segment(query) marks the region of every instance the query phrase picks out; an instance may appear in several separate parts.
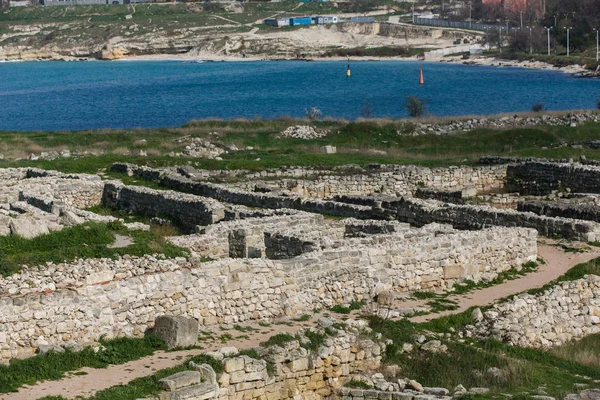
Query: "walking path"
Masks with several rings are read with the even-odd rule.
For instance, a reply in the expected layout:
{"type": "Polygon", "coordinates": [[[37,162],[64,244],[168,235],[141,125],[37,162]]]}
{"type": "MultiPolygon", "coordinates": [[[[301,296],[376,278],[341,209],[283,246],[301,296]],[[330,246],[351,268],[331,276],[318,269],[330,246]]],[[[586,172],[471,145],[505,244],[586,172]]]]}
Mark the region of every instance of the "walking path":
{"type": "MultiPolygon", "coordinates": [[[[578,264],[600,257],[600,248],[592,246],[584,253],[567,253],[560,247],[550,244],[538,244],[538,256],[544,260],[545,264],[539,266],[536,271],[514,280],[505,281],[501,284],[459,295],[449,296],[448,299],[457,303],[459,309],[445,311],[438,313],[414,317],[409,320],[413,322],[424,322],[447,315],[460,313],[472,307],[489,305],[503,298],[535,288],[539,288],[556,279],[578,264]]],[[[399,303],[402,307],[424,307],[428,300],[419,300],[399,303]]]]}
{"type": "MultiPolygon", "coordinates": [[[[119,365],[112,365],[105,369],[84,368],[80,370],[88,375],[71,375],[59,381],[45,381],[36,385],[22,388],[19,392],[0,396],[0,400],[33,400],[41,397],[62,395],[67,398],[73,398],[79,396],[88,397],[99,391],[118,385],[126,384],[134,379],[150,375],[159,370],[177,366],[183,362],[186,357],[196,355],[208,351],[213,351],[225,346],[234,346],[241,349],[255,347],[276,333],[293,333],[302,327],[312,325],[317,316],[313,316],[312,320],[303,323],[295,322],[293,326],[276,324],[268,327],[254,326],[255,331],[239,333],[248,338],[233,339],[224,344],[217,339],[207,344],[205,349],[188,350],[173,352],[158,352],[151,356],[119,365]]],[[[539,244],[538,249],[538,256],[546,261],[538,270],[523,277],[484,289],[449,297],[458,304],[459,308],[455,310],[411,318],[412,322],[423,322],[443,316],[462,312],[473,306],[487,305],[507,296],[541,286],[557,278],[576,265],[600,257],[600,248],[592,247],[586,253],[566,253],[560,248],[551,244],[539,244]]],[[[427,300],[397,302],[396,306],[404,308],[424,306],[427,300]]],[[[231,329],[230,334],[238,332],[231,329]]]]}
{"type": "Polygon", "coordinates": [[[33,400],[47,396],[62,396],[69,399],[77,397],[89,397],[102,390],[118,385],[124,385],[135,379],[151,375],[160,370],[177,366],[184,362],[187,357],[196,355],[210,351],[215,351],[226,346],[232,346],[242,349],[256,347],[277,333],[294,333],[306,324],[297,322],[293,326],[283,325],[272,325],[268,327],[252,326],[256,331],[248,332],[240,332],[233,330],[223,331],[223,333],[246,335],[248,339],[232,339],[223,344],[217,339],[209,343],[202,349],[186,350],[170,352],[159,351],[150,356],[119,365],[111,365],[104,369],[98,369],[86,367],[78,370],[88,375],[75,375],[71,374],[67,377],[56,381],[44,381],[32,386],[25,386],[16,393],[0,395],[0,400],[33,400]]]}

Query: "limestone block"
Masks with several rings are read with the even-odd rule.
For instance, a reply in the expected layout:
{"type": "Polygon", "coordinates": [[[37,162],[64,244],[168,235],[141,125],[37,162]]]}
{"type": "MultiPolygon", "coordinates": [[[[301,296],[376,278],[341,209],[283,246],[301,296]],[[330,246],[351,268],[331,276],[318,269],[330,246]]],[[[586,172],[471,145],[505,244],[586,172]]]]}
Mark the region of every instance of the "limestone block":
{"type": "Polygon", "coordinates": [[[224,363],[224,368],[225,372],[229,373],[237,371],[241,371],[244,370],[245,366],[245,361],[243,357],[233,357],[235,358],[230,358],[225,360],[224,363]]]}
{"type": "Polygon", "coordinates": [[[153,333],[162,338],[169,349],[177,347],[183,347],[192,346],[196,344],[198,333],[198,322],[193,318],[189,318],[181,316],[161,316],[156,318],[153,333]]]}
{"type": "Polygon", "coordinates": [[[178,373],[162,379],[159,382],[164,390],[170,391],[174,391],[181,388],[185,387],[199,384],[201,380],[201,375],[199,371],[183,371],[178,373]]]}
{"type": "Polygon", "coordinates": [[[30,239],[50,232],[47,225],[42,222],[42,221],[27,217],[23,217],[21,218],[15,218],[10,220],[9,226],[12,234],[20,236],[26,239],[30,239]]]}
{"type": "Polygon", "coordinates": [[[217,397],[219,393],[218,386],[211,384],[202,384],[184,388],[171,392],[163,392],[159,394],[159,400],[202,400],[213,399],[217,397]]]}

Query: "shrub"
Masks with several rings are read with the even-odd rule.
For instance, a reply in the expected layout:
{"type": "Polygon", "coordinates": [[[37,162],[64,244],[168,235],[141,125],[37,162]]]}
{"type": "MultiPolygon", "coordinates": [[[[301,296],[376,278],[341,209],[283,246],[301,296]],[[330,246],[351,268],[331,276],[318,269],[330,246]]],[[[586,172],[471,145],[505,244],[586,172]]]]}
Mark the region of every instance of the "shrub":
{"type": "Polygon", "coordinates": [[[362,105],[361,112],[361,116],[364,118],[371,118],[373,115],[373,107],[369,102],[365,101],[364,101],[362,105]]]}
{"type": "Polygon", "coordinates": [[[532,111],[535,112],[541,112],[543,111],[545,107],[543,103],[537,103],[532,106],[532,111]]]}
{"type": "Polygon", "coordinates": [[[427,112],[427,104],[426,100],[421,99],[416,96],[410,95],[406,97],[406,102],[403,106],[407,111],[410,117],[413,118],[419,117],[423,115],[427,112]]]}
{"type": "Polygon", "coordinates": [[[189,361],[192,361],[197,364],[207,364],[211,366],[215,372],[216,373],[222,373],[224,370],[223,363],[215,358],[206,354],[199,354],[201,355],[194,356],[189,359],[189,361]]]}
{"type": "Polygon", "coordinates": [[[308,119],[313,120],[319,120],[322,118],[322,114],[321,110],[315,107],[310,107],[310,108],[306,110],[305,115],[308,119]]]}

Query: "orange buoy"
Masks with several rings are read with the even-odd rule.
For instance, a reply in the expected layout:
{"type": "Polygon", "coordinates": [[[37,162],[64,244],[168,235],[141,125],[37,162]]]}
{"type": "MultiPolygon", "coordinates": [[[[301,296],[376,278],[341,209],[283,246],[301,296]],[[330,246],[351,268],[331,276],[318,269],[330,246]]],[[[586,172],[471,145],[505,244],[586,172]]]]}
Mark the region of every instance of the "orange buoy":
{"type": "Polygon", "coordinates": [[[420,70],[419,83],[420,85],[424,85],[424,78],[423,73],[422,64],[420,64],[420,70]]]}

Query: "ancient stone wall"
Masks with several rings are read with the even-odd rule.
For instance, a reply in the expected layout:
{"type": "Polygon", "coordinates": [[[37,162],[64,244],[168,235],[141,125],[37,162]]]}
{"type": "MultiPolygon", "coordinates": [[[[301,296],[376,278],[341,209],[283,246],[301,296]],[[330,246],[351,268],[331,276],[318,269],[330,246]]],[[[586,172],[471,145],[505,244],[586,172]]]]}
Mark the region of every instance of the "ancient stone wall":
{"type": "Polygon", "coordinates": [[[127,186],[114,182],[105,184],[102,200],[102,204],[113,209],[130,211],[149,216],[164,216],[172,219],[183,228],[190,232],[194,232],[197,226],[212,224],[224,218],[225,212],[223,205],[214,200],[172,191],[160,191],[138,186],[127,186]]]}
{"type": "Polygon", "coordinates": [[[497,273],[536,258],[536,231],[526,229],[496,228],[480,232],[458,232],[434,226],[428,229],[414,229],[403,236],[350,239],[346,247],[328,249],[305,254],[297,258],[278,261],[263,259],[229,259],[203,263],[196,259],[189,261],[182,259],[165,260],[154,256],[121,258],[117,260],[101,259],[79,260],[72,263],[45,266],[44,270],[30,269],[0,280],[0,360],[30,354],[42,344],[64,345],[69,342],[90,343],[103,336],[141,336],[158,315],[184,315],[194,317],[203,325],[259,320],[285,315],[292,316],[314,309],[371,298],[383,290],[395,289],[399,291],[446,288],[463,279],[492,279],[497,273]]]}
{"type": "MultiPolygon", "coordinates": [[[[498,165],[479,167],[468,167],[432,168],[398,165],[374,165],[367,169],[357,168],[334,168],[330,170],[322,170],[314,168],[285,167],[252,173],[245,171],[196,171],[192,174],[197,177],[216,178],[225,177],[242,179],[241,181],[232,183],[232,187],[252,192],[258,187],[276,190],[288,190],[305,197],[320,198],[338,195],[362,195],[377,193],[407,195],[415,191],[420,186],[439,189],[455,189],[472,188],[480,192],[499,190],[503,187],[506,174],[506,165],[498,165]]],[[[144,179],[158,181],[161,171],[122,163],[114,163],[112,170],[138,176],[144,179]]],[[[164,175],[175,175],[167,170],[164,175]]]]}
{"type": "Polygon", "coordinates": [[[54,199],[75,208],[88,208],[100,204],[104,183],[98,176],[83,174],[64,174],[54,171],[47,171],[35,169],[0,169],[0,203],[10,203],[19,201],[20,193],[54,199]]]}
{"type": "Polygon", "coordinates": [[[222,221],[218,224],[207,226],[199,233],[167,238],[175,245],[187,248],[195,253],[206,257],[221,258],[229,256],[230,246],[229,236],[231,231],[244,231],[246,246],[246,252],[264,254],[265,249],[264,242],[264,232],[304,226],[315,226],[323,222],[323,215],[308,213],[294,210],[280,209],[278,215],[238,219],[227,221],[222,221]]]}
{"type": "Polygon", "coordinates": [[[536,201],[527,201],[519,202],[516,210],[524,212],[531,212],[539,215],[543,215],[553,217],[560,217],[584,220],[600,222],[600,206],[595,204],[585,203],[579,204],[575,202],[565,201],[555,201],[551,202],[538,200],[536,201]]]}
{"type": "Polygon", "coordinates": [[[333,395],[336,388],[349,380],[351,375],[377,369],[381,364],[382,355],[385,350],[385,345],[368,338],[365,321],[348,320],[342,330],[329,327],[329,332],[336,332],[331,335],[326,335],[323,345],[314,350],[307,350],[297,339],[280,346],[272,346],[264,349],[264,359],[258,360],[243,355],[226,358],[223,362],[225,371],[217,378],[220,388],[219,399],[227,400],[246,399],[263,399],[278,400],[303,398],[308,399],[328,398],[333,395]],[[271,363],[271,376],[268,371],[267,363],[271,363]]]}
{"type": "Polygon", "coordinates": [[[522,194],[543,196],[557,190],[565,190],[569,189],[573,192],[578,193],[600,193],[600,167],[596,166],[586,166],[579,164],[566,164],[535,162],[522,163],[524,164],[509,165],[507,169],[507,187],[511,190],[517,191],[522,194]]]}
{"type": "Polygon", "coordinates": [[[600,333],[600,277],[596,275],[588,275],[581,279],[561,283],[537,295],[521,294],[510,300],[493,306],[490,310],[484,312],[481,320],[467,330],[467,334],[482,337],[492,337],[520,347],[545,347],[559,345],[574,339],[593,334],[600,333]]]}
{"type": "Polygon", "coordinates": [[[436,201],[405,198],[387,198],[340,196],[336,200],[366,205],[376,205],[400,221],[405,222],[418,226],[435,222],[449,224],[458,229],[480,229],[492,226],[518,226],[536,229],[541,236],[555,236],[574,240],[589,241],[596,241],[600,239],[600,224],[595,222],[565,218],[541,216],[532,213],[520,212],[508,209],[501,209],[484,206],[463,205],[444,203],[436,201]]]}
{"type": "Polygon", "coordinates": [[[439,189],[457,189],[472,188],[479,192],[485,192],[502,189],[504,185],[504,179],[506,175],[506,166],[501,165],[478,168],[464,167],[439,168],[433,169],[423,167],[407,166],[383,166],[379,169],[361,173],[353,173],[339,174],[331,173],[316,175],[309,175],[305,178],[286,179],[258,180],[268,178],[268,174],[264,177],[256,177],[234,185],[245,190],[253,191],[258,184],[263,186],[281,190],[289,190],[305,197],[314,197],[321,198],[340,195],[365,195],[375,193],[394,195],[410,195],[420,187],[439,189]]]}

